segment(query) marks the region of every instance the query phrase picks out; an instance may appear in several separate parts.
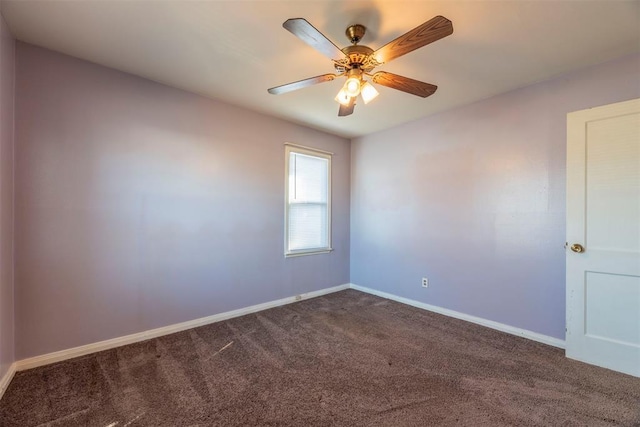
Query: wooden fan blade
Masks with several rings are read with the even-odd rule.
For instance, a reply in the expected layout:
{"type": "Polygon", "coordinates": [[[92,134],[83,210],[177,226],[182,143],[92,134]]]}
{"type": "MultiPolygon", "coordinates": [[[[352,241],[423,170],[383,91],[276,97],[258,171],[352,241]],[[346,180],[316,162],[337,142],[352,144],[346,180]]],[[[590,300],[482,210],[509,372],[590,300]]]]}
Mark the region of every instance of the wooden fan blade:
{"type": "Polygon", "coordinates": [[[381,71],[374,74],[372,78],[372,82],[378,84],[405,92],[425,98],[433,94],[437,90],[437,86],[412,79],[391,73],[381,71]]]}
{"type": "Polygon", "coordinates": [[[318,76],[298,81],[286,84],[268,89],[268,92],[271,94],[277,95],[300,89],[320,83],[331,81],[335,79],[336,75],[334,74],[326,74],[318,76]]]}
{"type": "Polygon", "coordinates": [[[453,33],[453,27],[451,21],[441,16],[437,16],[388,43],[374,52],[373,57],[381,64],[389,61],[447,36],[453,33]]]}
{"type": "Polygon", "coordinates": [[[332,42],[330,40],[303,18],[292,18],[294,19],[289,19],[283,23],[283,27],[299,38],[304,42],[332,60],[338,60],[344,58],[345,54],[332,42]]]}
{"type": "Polygon", "coordinates": [[[355,107],[355,103],[356,97],[351,97],[350,99],[350,103],[346,106],[342,104],[340,104],[338,115],[340,117],[351,115],[353,112],[355,107]]]}

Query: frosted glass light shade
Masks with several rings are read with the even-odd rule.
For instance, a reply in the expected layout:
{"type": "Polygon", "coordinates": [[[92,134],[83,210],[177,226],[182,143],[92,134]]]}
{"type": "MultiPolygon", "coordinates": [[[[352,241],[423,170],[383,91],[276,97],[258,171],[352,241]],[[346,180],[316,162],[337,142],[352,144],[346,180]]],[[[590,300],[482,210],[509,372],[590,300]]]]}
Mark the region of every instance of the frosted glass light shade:
{"type": "Polygon", "coordinates": [[[361,90],[361,94],[365,104],[366,104],[375,98],[379,95],[379,93],[375,88],[375,87],[368,82],[366,82],[362,85],[361,90]]]}
{"type": "Polygon", "coordinates": [[[360,85],[361,83],[359,78],[355,77],[352,77],[348,78],[343,88],[348,95],[352,97],[353,97],[357,96],[360,92],[360,85]]]}
{"type": "Polygon", "coordinates": [[[350,98],[351,98],[344,89],[341,89],[335,98],[336,101],[343,105],[348,106],[350,102],[350,98]]]}

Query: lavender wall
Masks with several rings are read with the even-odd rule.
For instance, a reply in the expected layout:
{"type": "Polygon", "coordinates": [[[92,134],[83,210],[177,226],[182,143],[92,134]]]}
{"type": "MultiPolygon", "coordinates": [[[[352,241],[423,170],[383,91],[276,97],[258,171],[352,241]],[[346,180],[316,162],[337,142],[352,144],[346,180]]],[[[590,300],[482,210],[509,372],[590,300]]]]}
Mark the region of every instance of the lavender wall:
{"type": "Polygon", "coordinates": [[[351,281],[356,284],[555,337],[564,339],[565,313],[565,167],[566,116],[568,112],[640,97],[640,56],[635,55],[564,76],[352,141],[351,281]],[[421,276],[430,278],[429,289],[421,289],[421,276]]]}
{"type": "Polygon", "coordinates": [[[16,115],[16,290],[17,355],[19,359],[155,328],[349,282],[350,141],[242,109],[19,42],[17,46],[16,115]],[[285,259],[283,255],[284,170],[284,145],[287,141],[333,151],[333,253],[285,259]]]}
{"type": "Polygon", "coordinates": [[[14,360],[14,294],[13,273],[14,269],[13,258],[13,173],[14,115],[14,87],[15,43],[3,18],[0,15],[0,380],[4,375],[14,360]]]}

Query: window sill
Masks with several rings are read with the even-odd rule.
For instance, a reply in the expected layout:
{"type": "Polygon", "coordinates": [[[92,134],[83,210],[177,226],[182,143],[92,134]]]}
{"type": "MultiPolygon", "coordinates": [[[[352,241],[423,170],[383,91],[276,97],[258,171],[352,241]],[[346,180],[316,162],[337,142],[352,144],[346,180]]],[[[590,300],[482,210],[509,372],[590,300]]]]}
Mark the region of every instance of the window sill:
{"type": "Polygon", "coordinates": [[[311,255],[324,254],[332,252],[334,250],[331,248],[323,248],[323,249],[307,251],[285,253],[285,258],[287,258],[303,256],[311,255]]]}

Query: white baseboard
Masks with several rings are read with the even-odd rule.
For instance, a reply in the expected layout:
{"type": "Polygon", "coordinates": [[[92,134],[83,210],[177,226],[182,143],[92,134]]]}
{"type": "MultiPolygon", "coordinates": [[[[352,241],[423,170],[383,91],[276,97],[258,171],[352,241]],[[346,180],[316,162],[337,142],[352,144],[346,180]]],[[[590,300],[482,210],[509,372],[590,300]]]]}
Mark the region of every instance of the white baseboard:
{"type": "Polygon", "coordinates": [[[560,348],[565,348],[565,341],[541,334],[439,307],[350,283],[346,284],[268,302],[197,319],[107,340],[20,360],[13,363],[6,374],[0,380],[0,399],[11,381],[16,371],[21,371],[62,361],[154,338],[237,317],[336,292],[351,288],[360,291],[405,304],[477,324],[560,348]]]}
{"type": "Polygon", "coordinates": [[[15,362],[15,370],[20,371],[50,364],[85,355],[118,347],[170,334],[221,321],[308,299],[348,289],[351,284],[345,284],[333,287],[272,301],[214,315],[133,334],[107,340],[72,348],[25,359],[15,362]]]}
{"type": "Polygon", "coordinates": [[[16,367],[17,367],[17,363],[15,362],[10,365],[8,370],[0,379],[0,399],[1,399],[9,385],[15,374],[17,370],[16,367]]]}
{"type": "Polygon", "coordinates": [[[522,337],[559,348],[565,349],[565,341],[557,338],[493,321],[444,308],[428,304],[376,290],[356,285],[351,282],[350,288],[367,293],[422,309],[473,323],[510,334],[522,337]]]}

